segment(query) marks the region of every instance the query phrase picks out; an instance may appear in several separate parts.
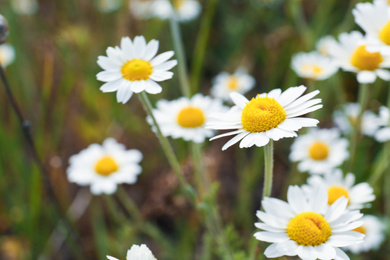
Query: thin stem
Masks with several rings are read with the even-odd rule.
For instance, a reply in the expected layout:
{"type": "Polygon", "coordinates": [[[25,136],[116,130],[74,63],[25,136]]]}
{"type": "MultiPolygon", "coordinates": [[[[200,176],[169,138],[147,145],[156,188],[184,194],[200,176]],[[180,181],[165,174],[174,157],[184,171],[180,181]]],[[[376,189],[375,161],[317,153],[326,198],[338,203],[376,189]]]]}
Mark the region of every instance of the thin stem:
{"type": "Polygon", "coordinates": [[[264,152],[265,168],[264,180],[263,193],[263,199],[266,197],[270,197],[271,195],[272,186],[273,174],[273,165],[274,161],[273,154],[273,141],[271,138],[269,142],[264,148],[264,152]]]}
{"type": "Polygon", "coordinates": [[[156,130],[156,134],[170,165],[177,176],[181,186],[184,190],[190,193],[191,197],[194,202],[196,201],[195,194],[192,188],[188,183],[183,176],[180,165],[175,154],[171,145],[167,138],[163,135],[159,126],[156,119],[153,114],[153,108],[147,95],[144,91],[137,95],[142,104],[145,111],[150,117],[153,122],[153,126],[156,130]]]}
{"type": "Polygon", "coordinates": [[[355,124],[352,131],[350,143],[350,157],[349,164],[347,169],[347,173],[353,171],[353,165],[354,165],[357,146],[358,141],[360,134],[361,128],[362,116],[367,106],[369,97],[369,87],[371,87],[367,84],[360,84],[359,87],[358,97],[358,101],[360,106],[360,110],[355,122],[355,124]]]}
{"type": "Polygon", "coordinates": [[[189,84],[187,68],[186,67],[186,59],[183,46],[179,25],[177,19],[177,15],[174,11],[169,20],[173,41],[173,43],[174,47],[178,61],[178,72],[180,84],[181,89],[184,96],[189,97],[191,96],[190,84],[189,84]]]}
{"type": "Polygon", "coordinates": [[[202,160],[202,153],[201,144],[191,142],[192,153],[193,157],[194,171],[194,175],[200,180],[202,187],[198,187],[203,189],[207,192],[211,191],[210,190],[210,182],[207,176],[207,173],[202,160]]]}

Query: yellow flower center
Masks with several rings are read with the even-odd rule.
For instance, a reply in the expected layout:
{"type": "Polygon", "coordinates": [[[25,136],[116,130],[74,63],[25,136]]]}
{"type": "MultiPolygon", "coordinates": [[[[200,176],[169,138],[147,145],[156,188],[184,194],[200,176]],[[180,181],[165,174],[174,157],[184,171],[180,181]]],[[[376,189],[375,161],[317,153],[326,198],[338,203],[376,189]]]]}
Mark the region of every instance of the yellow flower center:
{"type": "Polygon", "coordinates": [[[324,160],[328,157],[329,153],[329,149],[328,145],[322,142],[318,141],[316,141],[310,146],[309,151],[309,155],[311,159],[321,161],[319,160],[324,160]]]}
{"type": "Polygon", "coordinates": [[[132,60],[127,62],[122,66],[121,71],[122,74],[124,78],[130,81],[133,81],[148,80],[153,71],[153,67],[151,66],[150,62],[139,59],[134,59],[132,60]]]}
{"type": "Polygon", "coordinates": [[[233,90],[232,91],[237,89],[238,87],[238,78],[235,76],[230,76],[228,80],[228,83],[227,83],[229,90],[233,90]]]}
{"type": "Polygon", "coordinates": [[[380,63],[382,63],[383,59],[382,55],[378,52],[371,53],[366,50],[366,45],[362,45],[355,49],[350,61],[353,66],[361,70],[366,70],[371,71],[375,70],[379,68],[380,63]]]}
{"type": "Polygon", "coordinates": [[[329,224],[322,215],[312,212],[305,212],[297,215],[288,222],[287,229],[287,233],[290,239],[295,241],[298,245],[309,246],[316,246],[320,245],[324,243],[328,240],[331,235],[331,228],[329,224]]]}
{"type": "Polygon", "coordinates": [[[349,203],[349,194],[347,190],[343,187],[341,186],[337,186],[335,185],[328,188],[328,205],[332,205],[333,203],[341,197],[343,196],[348,199],[348,205],[349,203]]]}
{"type": "Polygon", "coordinates": [[[316,78],[320,76],[323,72],[323,68],[317,65],[313,64],[304,64],[301,68],[302,73],[307,75],[307,74],[311,75],[310,78],[316,78]]]}
{"type": "Polygon", "coordinates": [[[360,232],[358,233],[366,234],[366,228],[365,230],[364,226],[359,226],[361,227],[358,227],[352,230],[353,231],[360,232]]]}
{"type": "Polygon", "coordinates": [[[185,128],[195,128],[199,127],[203,125],[205,121],[205,116],[203,112],[200,108],[190,106],[185,108],[180,111],[177,117],[177,121],[179,125],[185,128]]]}
{"type": "Polygon", "coordinates": [[[242,112],[241,118],[241,122],[244,129],[249,132],[265,132],[278,126],[282,122],[286,119],[286,113],[284,109],[274,98],[262,97],[257,96],[247,103],[242,112]]]}
{"type": "Polygon", "coordinates": [[[104,156],[96,163],[95,168],[95,172],[100,175],[104,176],[108,176],[117,171],[119,167],[118,166],[116,162],[112,157],[108,156],[104,156]]]}
{"type": "Polygon", "coordinates": [[[186,1],[184,0],[173,0],[173,5],[175,9],[180,9],[184,3],[186,1]]]}
{"type": "Polygon", "coordinates": [[[390,45],[390,21],[380,30],[379,35],[379,37],[381,41],[388,45],[390,45]]]}

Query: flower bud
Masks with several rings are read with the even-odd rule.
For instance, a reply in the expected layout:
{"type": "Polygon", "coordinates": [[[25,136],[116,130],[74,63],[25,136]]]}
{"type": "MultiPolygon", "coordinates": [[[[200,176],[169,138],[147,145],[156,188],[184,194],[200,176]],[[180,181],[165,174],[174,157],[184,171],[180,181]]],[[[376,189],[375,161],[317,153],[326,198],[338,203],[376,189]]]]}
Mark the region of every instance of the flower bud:
{"type": "Polygon", "coordinates": [[[4,43],[5,42],[7,38],[9,33],[9,29],[7,20],[0,14],[0,44],[4,43]]]}

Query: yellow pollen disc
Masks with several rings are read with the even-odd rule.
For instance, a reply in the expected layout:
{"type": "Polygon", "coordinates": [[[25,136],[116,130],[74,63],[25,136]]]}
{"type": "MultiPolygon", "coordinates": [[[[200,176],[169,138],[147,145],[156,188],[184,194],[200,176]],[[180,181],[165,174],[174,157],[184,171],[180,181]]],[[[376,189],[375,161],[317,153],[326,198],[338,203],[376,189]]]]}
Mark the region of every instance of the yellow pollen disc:
{"type": "Polygon", "coordinates": [[[205,117],[203,111],[196,107],[192,107],[190,106],[185,108],[180,111],[177,117],[177,121],[179,125],[185,128],[195,128],[199,127],[203,125],[205,121],[205,117]]]}
{"type": "Polygon", "coordinates": [[[301,68],[302,73],[305,74],[310,74],[312,78],[316,78],[320,76],[323,72],[323,68],[317,65],[313,64],[304,64],[301,68]]]}
{"type": "Polygon", "coordinates": [[[366,234],[366,228],[365,230],[364,226],[360,226],[360,227],[354,229],[351,231],[355,231],[363,234],[366,234]]]}
{"type": "Polygon", "coordinates": [[[331,235],[331,227],[322,215],[312,212],[305,212],[297,215],[288,222],[287,229],[287,234],[291,240],[294,240],[298,245],[309,246],[316,246],[320,245],[324,243],[328,240],[331,235]]]}
{"type": "Polygon", "coordinates": [[[103,176],[108,176],[110,175],[118,170],[118,166],[114,159],[112,157],[108,156],[104,156],[96,163],[95,168],[96,173],[103,176]]]}
{"type": "Polygon", "coordinates": [[[151,66],[150,62],[139,59],[134,59],[132,60],[127,62],[122,66],[121,71],[122,74],[124,78],[130,81],[133,81],[148,80],[153,71],[153,67],[151,66]]]}
{"type": "Polygon", "coordinates": [[[184,0],[173,0],[173,5],[175,9],[180,9],[184,3],[186,1],[184,0]]]}
{"type": "Polygon", "coordinates": [[[329,150],[328,145],[322,142],[318,141],[316,141],[310,146],[309,151],[309,155],[311,159],[321,161],[319,160],[324,160],[328,157],[329,153],[329,150]]]}
{"type": "Polygon", "coordinates": [[[337,200],[341,197],[343,196],[348,199],[348,205],[349,203],[349,194],[347,190],[344,187],[340,186],[336,186],[336,185],[328,188],[328,205],[331,205],[337,200]]]}
{"type": "Polygon", "coordinates": [[[230,76],[228,80],[228,83],[227,83],[229,90],[233,90],[232,91],[237,89],[238,87],[238,78],[234,76],[230,76]]]}
{"type": "Polygon", "coordinates": [[[262,97],[251,98],[253,99],[248,103],[247,103],[242,112],[241,118],[241,122],[244,129],[249,132],[265,132],[276,127],[286,119],[286,113],[284,109],[274,98],[262,97]]]}
{"type": "Polygon", "coordinates": [[[380,30],[379,35],[379,37],[381,41],[388,45],[390,45],[390,21],[380,30]]]}
{"type": "Polygon", "coordinates": [[[366,45],[362,45],[357,48],[356,49],[353,54],[350,61],[353,66],[361,70],[365,70],[372,71],[378,69],[381,62],[382,63],[383,62],[383,58],[381,54],[378,52],[371,53],[366,50],[366,45]]]}

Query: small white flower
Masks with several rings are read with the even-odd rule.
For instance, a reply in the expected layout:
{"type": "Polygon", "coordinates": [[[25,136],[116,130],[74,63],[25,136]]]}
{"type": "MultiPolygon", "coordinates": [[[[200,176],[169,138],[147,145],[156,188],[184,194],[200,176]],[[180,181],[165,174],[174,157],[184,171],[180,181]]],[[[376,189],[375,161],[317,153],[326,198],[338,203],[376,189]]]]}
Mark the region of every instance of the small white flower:
{"type": "Polygon", "coordinates": [[[330,77],[337,72],[339,68],[333,60],[332,58],[323,55],[317,52],[304,53],[302,52],[293,56],[291,63],[292,69],[296,72],[299,77],[308,79],[317,80],[324,80],[330,77]]]}
{"type": "Polygon", "coordinates": [[[123,0],[98,0],[97,5],[98,5],[98,9],[102,12],[106,13],[113,12],[117,10],[121,7],[122,1],[123,0]]]}
{"type": "Polygon", "coordinates": [[[349,33],[343,33],[339,35],[339,42],[333,45],[332,49],[330,51],[331,55],[337,63],[343,70],[357,73],[357,79],[359,83],[373,83],[378,76],[384,80],[390,80],[390,72],[384,69],[390,67],[390,57],[379,52],[372,52],[368,51],[368,47],[372,46],[374,43],[357,31],[353,31],[349,33]]]}
{"type": "Polygon", "coordinates": [[[269,258],[274,258],[284,256],[293,256],[298,255],[301,259],[308,260],[324,259],[349,260],[349,257],[339,248],[363,242],[364,235],[351,230],[362,225],[363,221],[357,221],[363,216],[357,211],[346,211],[348,200],[342,197],[329,207],[327,203],[328,200],[326,190],[322,189],[315,190],[312,196],[308,197],[301,188],[294,186],[290,186],[288,190],[287,197],[288,203],[278,199],[266,197],[262,202],[262,206],[265,212],[261,211],[257,211],[257,217],[262,221],[254,224],[256,227],[263,230],[254,234],[257,240],[273,243],[264,251],[265,256],[269,258]]]}
{"type": "Polygon", "coordinates": [[[331,205],[341,197],[343,196],[348,199],[348,210],[355,210],[364,208],[370,206],[369,202],[375,201],[375,196],[373,193],[373,188],[369,184],[365,182],[354,185],[355,183],[355,177],[353,173],[349,173],[343,178],[343,172],[339,169],[335,169],[324,174],[324,176],[317,175],[313,175],[309,177],[307,181],[308,185],[303,186],[306,191],[310,194],[314,193],[317,189],[324,188],[328,191],[328,204],[331,205]]]}
{"type": "Polygon", "coordinates": [[[360,227],[353,230],[359,232],[366,235],[362,244],[357,245],[353,245],[346,248],[347,249],[355,254],[372,250],[376,250],[380,247],[383,242],[385,238],[384,232],[385,226],[383,222],[378,218],[374,216],[370,215],[364,215],[361,220],[365,223],[360,227]]]}
{"type": "Polygon", "coordinates": [[[297,137],[296,131],[304,127],[315,127],[319,121],[315,119],[299,117],[303,115],[316,110],[323,106],[319,104],[322,99],[311,99],[319,93],[319,91],[314,91],[305,95],[301,96],[306,90],[304,85],[296,87],[291,87],[282,93],[281,89],[275,89],[267,93],[260,94],[250,100],[250,101],[240,94],[236,92],[231,93],[230,95],[235,105],[226,113],[221,113],[212,115],[212,121],[205,127],[218,130],[235,130],[211,138],[210,140],[227,136],[236,135],[223,146],[221,150],[225,150],[236,143],[240,141],[240,148],[248,148],[254,145],[259,147],[264,146],[268,143],[270,139],[277,141],[282,138],[289,137],[297,137]]]}
{"type": "Polygon", "coordinates": [[[233,92],[237,92],[241,94],[244,94],[253,88],[255,84],[255,79],[247,73],[247,70],[243,68],[238,68],[233,75],[226,72],[223,72],[217,75],[213,80],[213,85],[211,91],[211,93],[214,97],[230,101],[229,95],[233,92]]]}
{"type": "Polygon", "coordinates": [[[15,13],[23,15],[31,15],[36,13],[38,9],[38,4],[37,0],[12,0],[11,5],[12,9],[16,12],[15,13]]]}
{"type": "Polygon", "coordinates": [[[15,58],[15,53],[14,49],[11,45],[7,44],[4,44],[0,45],[0,65],[5,68],[13,62],[15,58]]]}
{"type": "Polygon", "coordinates": [[[137,179],[137,175],[141,173],[141,167],[137,164],[142,160],[142,155],[140,151],[134,149],[130,150],[126,150],[124,145],[117,143],[115,139],[109,138],[104,141],[102,145],[97,144],[93,144],[76,155],[71,156],[69,160],[70,164],[67,170],[68,178],[70,182],[74,182],[80,185],[90,185],[91,191],[93,194],[97,195],[102,193],[111,194],[115,192],[119,183],[126,183],[131,184],[135,183],[137,179]]]}
{"type": "Polygon", "coordinates": [[[132,15],[139,19],[149,19],[153,17],[154,15],[154,6],[155,0],[130,0],[129,3],[129,9],[132,15]]]}
{"type": "MultiPolygon", "coordinates": [[[[360,112],[360,105],[357,103],[348,103],[344,105],[340,110],[335,110],[333,114],[333,119],[336,126],[341,130],[344,135],[349,135],[352,131],[357,119],[358,115],[360,112]]],[[[373,136],[376,132],[380,126],[382,121],[372,110],[367,110],[363,112],[361,123],[361,130],[363,134],[369,136],[373,136]]]]}
{"type": "Polygon", "coordinates": [[[136,36],[133,42],[129,37],[123,37],[121,41],[121,47],[108,47],[106,52],[108,56],[99,56],[97,62],[104,71],[97,73],[97,79],[106,83],[99,89],[104,92],[113,92],[117,91],[117,102],[126,103],[131,97],[133,92],[138,93],[144,91],[151,94],[156,94],[161,92],[162,88],[157,82],[163,81],[172,78],[173,74],[169,70],[177,64],[176,60],[167,61],[173,56],[174,52],[172,51],[165,52],[155,57],[158,50],[159,42],[153,39],[147,44],[143,36],[136,36]]]}
{"type": "MultiPolygon", "coordinates": [[[[213,113],[221,113],[228,110],[228,108],[223,106],[221,100],[215,99],[198,94],[190,98],[182,97],[176,100],[171,101],[163,100],[158,101],[156,105],[158,108],[152,111],[157,121],[164,136],[171,136],[174,138],[182,138],[187,141],[192,141],[198,143],[202,143],[205,139],[214,135],[214,130],[204,128],[205,124],[209,121],[209,115],[213,113]]],[[[148,121],[152,126],[153,123],[150,117],[148,117],[148,121]]]]}
{"type": "Polygon", "coordinates": [[[379,115],[377,118],[377,119],[379,122],[380,127],[377,130],[374,135],[374,138],[379,142],[386,142],[390,140],[390,114],[389,108],[384,106],[381,106],[379,109],[379,115]]]}
{"type": "Polygon", "coordinates": [[[194,19],[199,16],[201,10],[201,6],[198,0],[173,0],[173,9],[170,0],[155,0],[153,8],[155,16],[161,19],[166,19],[170,18],[174,11],[175,12],[179,21],[189,21],[194,19]]]}
{"type": "Polygon", "coordinates": [[[330,56],[330,51],[333,47],[334,44],[338,44],[337,43],[333,36],[328,35],[319,39],[316,44],[316,50],[321,54],[324,56],[330,56]]]}
{"type": "MultiPolygon", "coordinates": [[[[127,253],[126,260],[156,260],[156,259],[153,254],[148,247],[144,244],[140,245],[142,246],[134,245],[130,248],[127,253]]],[[[107,256],[107,259],[112,260],[120,260],[111,256],[107,256]]]]}
{"type": "Polygon", "coordinates": [[[341,138],[338,129],[310,129],[308,133],[297,137],[291,147],[290,160],[294,162],[299,162],[297,168],[302,172],[308,172],[311,174],[322,174],[339,166],[349,157],[349,153],[347,149],[348,145],[347,139],[341,138]]]}

